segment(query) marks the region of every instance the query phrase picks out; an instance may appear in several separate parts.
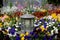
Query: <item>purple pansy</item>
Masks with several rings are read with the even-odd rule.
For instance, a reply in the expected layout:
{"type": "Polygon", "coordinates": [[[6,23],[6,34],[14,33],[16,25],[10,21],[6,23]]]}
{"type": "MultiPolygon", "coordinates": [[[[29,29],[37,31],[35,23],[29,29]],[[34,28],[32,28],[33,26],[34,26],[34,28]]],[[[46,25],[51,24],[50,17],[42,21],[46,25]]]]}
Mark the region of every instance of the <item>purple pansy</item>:
{"type": "Polygon", "coordinates": [[[31,40],[31,36],[27,35],[29,36],[25,36],[25,39],[30,40],[31,40]]]}
{"type": "Polygon", "coordinates": [[[13,27],[8,31],[13,35],[14,35],[16,31],[14,27],[13,27]]]}
{"type": "Polygon", "coordinates": [[[20,37],[18,33],[16,36],[16,40],[20,40],[20,37]]]}
{"type": "Polygon", "coordinates": [[[44,28],[46,28],[47,24],[48,23],[44,23],[44,28]]]}

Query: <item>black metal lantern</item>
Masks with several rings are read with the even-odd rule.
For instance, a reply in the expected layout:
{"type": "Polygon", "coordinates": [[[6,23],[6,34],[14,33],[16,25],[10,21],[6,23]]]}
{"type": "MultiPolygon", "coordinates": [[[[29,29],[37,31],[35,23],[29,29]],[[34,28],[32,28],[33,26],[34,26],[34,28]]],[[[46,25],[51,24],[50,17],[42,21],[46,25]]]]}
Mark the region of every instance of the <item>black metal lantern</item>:
{"type": "Polygon", "coordinates": [[[34,25],[34,16],[30,14],[25,14],[21,16],[21,23],[25,26],[21,29],[27,31],[32,31],[32,30],[34,26],[33,23],[34,25]]]}

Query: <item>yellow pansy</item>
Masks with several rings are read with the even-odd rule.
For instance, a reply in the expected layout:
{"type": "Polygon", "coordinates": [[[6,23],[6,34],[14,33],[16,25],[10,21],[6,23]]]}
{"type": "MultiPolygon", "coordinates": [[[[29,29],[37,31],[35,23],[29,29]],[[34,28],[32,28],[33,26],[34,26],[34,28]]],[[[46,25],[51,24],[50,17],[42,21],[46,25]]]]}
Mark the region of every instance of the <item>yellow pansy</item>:
{"type": "Polygon", "coordinates": [[[52,13],[51,15],[53,19],[57,19],[57,17],[56,13],[52,13]]]}
{"type": "Polygon", "coordinates": [[[49,36],[50,36],[50,32],[45,33],[49,36]]]}
{"type": "Polygon", "coordinates": [[[26,36],[22,33],[21,32],[20,37],[26,36]]]}
{"type": "Polygon", "coordinates": [[[21,36],[21,40],[24,40],[26,38],[22,37],[21,36]]]}
{"type": "Polygon", "coordinates": [[[46,29],[42,26],[40,26],[40,29],[43,31],[46,29]]]}
{"type": "Polygon", "coordinates": [[[59,23],[60,21],[60,14],[58,14],[57,16],[59,23]]]}
{"type": "Polygon", "coordinates": [[[1,16],[0,19],[2,18],[1,16]]]}
{"type": "Polygon", "coordinates": [[[36,28],[37,31],[39,28],[36,28]]]}
{"type": "Polygon", "coordinates": [[[1,28],[3,26],[1,22],[0,25],[1,28]]]}
{"type": "Polygon", "coordinates": [[[5,34],[8,34],[8,30],[6,30],[2,32],[5,34]]]}
{"type": "Polygon", "coordinates": [[[18,17],[16,17],[16,20],[18,20],[18,17]]]}
{"type": "Polygon", "coordinates": [[[9,18],[9,16],[5,14],[4,17],[9,18]]]}
{"type": "Polygon", "coordinates": [[[27,33],[24,35],[28,36],[29,34],[29,32],[25,32],[27,33]]]}
{"type": "Polygon", "coordinates": [[[7,22],[4,22],[5,27],[6,26],[7,26],[11,25],[7,22]]]}

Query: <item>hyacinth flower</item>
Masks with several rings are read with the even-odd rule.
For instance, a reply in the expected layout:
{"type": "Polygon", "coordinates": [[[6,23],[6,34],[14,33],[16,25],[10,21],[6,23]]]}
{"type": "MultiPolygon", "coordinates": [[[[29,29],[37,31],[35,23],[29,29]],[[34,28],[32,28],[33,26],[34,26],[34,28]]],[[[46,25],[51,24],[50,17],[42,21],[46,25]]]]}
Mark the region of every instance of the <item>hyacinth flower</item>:
{"type": "Polygon", "coordinates": [[[20,40],[20,37],[18,33],[16,36],[16,40],[20,40]]]}

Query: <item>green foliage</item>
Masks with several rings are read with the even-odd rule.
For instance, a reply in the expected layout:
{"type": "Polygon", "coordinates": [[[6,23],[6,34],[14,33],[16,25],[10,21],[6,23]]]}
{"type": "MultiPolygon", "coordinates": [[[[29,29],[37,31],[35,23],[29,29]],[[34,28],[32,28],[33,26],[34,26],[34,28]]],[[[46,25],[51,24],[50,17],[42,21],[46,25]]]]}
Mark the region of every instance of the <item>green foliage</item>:
{"type": "Polygon", "coordinates": [[[49,4],[60,5],[60,0],[48,0],[48,2],[49,4]]]}
{"type": "Polygon", "coordinates": [[[10,8],[14,5],[10,2],[9,4],[10,8]]]}

